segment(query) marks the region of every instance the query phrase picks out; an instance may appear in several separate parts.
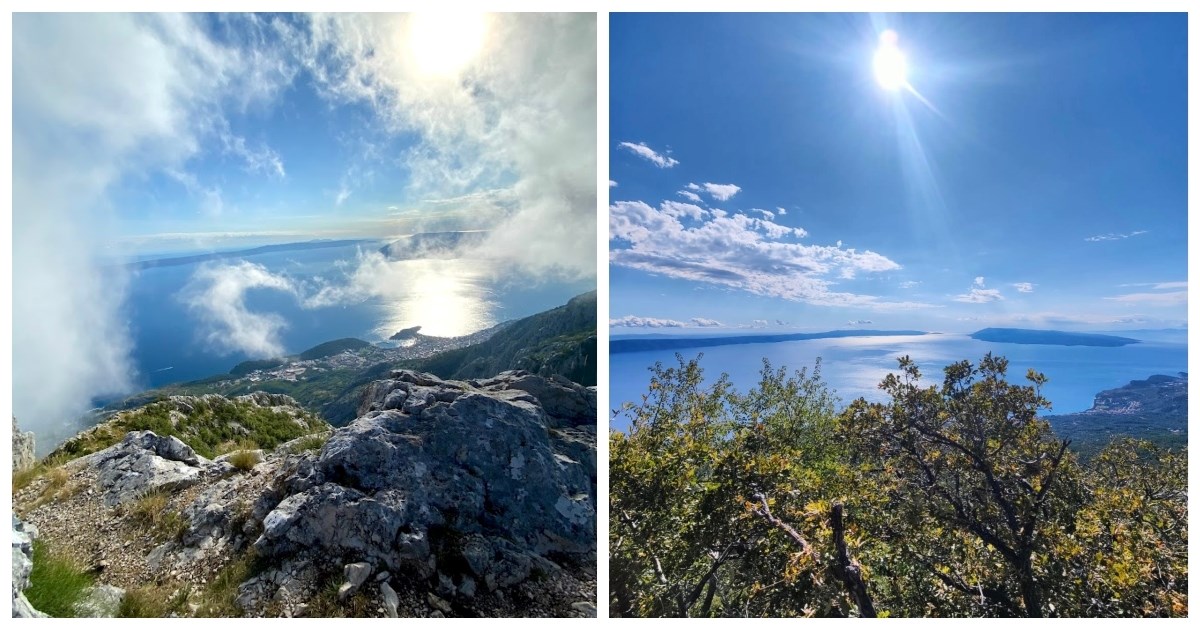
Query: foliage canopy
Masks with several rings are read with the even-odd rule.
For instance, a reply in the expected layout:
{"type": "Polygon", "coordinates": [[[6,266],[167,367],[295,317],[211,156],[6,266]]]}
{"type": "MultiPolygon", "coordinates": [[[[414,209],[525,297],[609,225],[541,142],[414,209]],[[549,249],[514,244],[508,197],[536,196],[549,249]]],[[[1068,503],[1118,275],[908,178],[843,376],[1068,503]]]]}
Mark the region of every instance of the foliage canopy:
{"type": "Polygon", "coordinates": [[[940,383],[929,384],[907,356],[881,384],[885,402],[856,400],[839,413],[835,396],[820,380],[820,366],[790,374],[765,362],[757,385],[745,393],[736,392],[725,375],[706,383],[698,360],[686,361],[677,355],[678,366],[652,368],[651,384],[640,405],[626,405],[630,428],[610,435],[610,613],[624,616],[1185,616],[1187,612],[1186,455],[1132,439],[1117,440],[1089,461],[1082,461],[1038,414],[1048,406],[1040,391],[1046,377],[1030,370],[1026,386],[1007,382],[1007,360],[988,354],[976,366],[966,361],[948,366],[940,383]]]}

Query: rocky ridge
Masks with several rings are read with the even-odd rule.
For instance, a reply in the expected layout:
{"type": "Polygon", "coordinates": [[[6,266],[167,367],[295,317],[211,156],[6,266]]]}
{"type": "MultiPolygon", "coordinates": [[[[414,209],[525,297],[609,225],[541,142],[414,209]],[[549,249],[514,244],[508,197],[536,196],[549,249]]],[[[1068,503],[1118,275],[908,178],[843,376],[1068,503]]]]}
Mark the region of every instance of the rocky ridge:
{"type": "Polygon", "coordinates": [[[482,381],[448,381],[426,374],[400,370],[366,388],[357,421],[324,436],[306,436],[255,454],[250,464],[225,456],[207,459],[178,438],[147,431],[131,431],[116,444],[63,465],[68,478],[47,502],[47,480],[37,481],[13,497],[16,508],[59,548],[68,548],[112,584],[129,589],[151,584],[172,596],[189,593],[187,612],[198,615],[223,613],[210,608],[203,594],[236,574],[235,607],[248,616],[359,615],[377,616],[594,615],[595,579],[596,392],[563,379],[510,371],[482,381]],[[147,527],[142,503],[157,496],[169,527],[147,527]]]}

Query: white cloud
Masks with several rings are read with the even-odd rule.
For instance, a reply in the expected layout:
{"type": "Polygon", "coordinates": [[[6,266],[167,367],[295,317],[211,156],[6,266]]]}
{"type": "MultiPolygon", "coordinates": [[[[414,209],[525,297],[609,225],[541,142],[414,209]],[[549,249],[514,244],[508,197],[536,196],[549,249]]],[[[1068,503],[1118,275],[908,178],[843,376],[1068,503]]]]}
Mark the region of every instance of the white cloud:
{"type": "Polygon", "coordinates": [[[728,214],[715,209],[686,228],[680,220],[682,213],[669,200],[656,209],[641,201],[618,201],[610,206],[610,235],[614,242],[609,258],[613,264],[661,275],[728,287],[754,294],[824,305],[852,305],[883,309],[926,307],[930,305],[908,302],[890,302],[874,296],[832,291],[834,277],[859,272],[874,273],[899,269],[900,265],[879,253],[826,246],[801,244],[784,239],[806,236],[805,232],[739,213],[728,214]]]}
{"type": "Polygon", "coordinates": [[[232,264],[205,264],[197,269],[181,293],[181,298],[204,326],[199,332],[209,347],[225,354],[239,351],[256,358],[278,357],[285,353],[280,336],[287,322],[278,314],[250,312],[245,303],[245,296],[250,289],[270,289],[295,295],[297,290],[291,281],[280,275],[273,274],[263,266],[244,261],[232,264]]]}
{"type": "Polygon", "coordinates": [[[687,190],[681,190],[675,193],[695,203],[701,203],[702,201],[701,197],[695,193],[687,190]]]}
{"type": "Polygon", "coordinates": [[[979,277],[975,277],[974,281],[974,285],[980,287],[986,286],[985,285],[985,281],[984,277],[980,276],[979,277]]]}
{"type": "Polygon", "coordinates": [[[692,183],[688,183],[686,186],[687,189],[694,191],[700,191],[703,189],[698,184],[692,183]]]}
{"type": "Polygon", "coordinates": [[[353,103],[369,106],[382,133],[416,138],[403,163],[413,193],[428,197],[453,197],[482,189],[509,188],[515,193],[514,209],[497,225],[464,225],[461,229],[492,228],[479,254],[503,263],[520,270],[569,278],[595,277],[596,115],[595,16],[583,14],[491,14],[485,17],[487,32],[481,50],[454,77],[430,78],[423,72],[405,37],[413,23],[413,16],[400,14],[322,14],[308,17],[307,29],[279,25],[314,78],[320,94],[333,103],[353,103]]]}
{"type": "Polygon", "coordinates": [[[763,328],[769,326],[769,321],[762,319],[756,319],[751,321],[751,328],[763,328]]]}
{"type": "Polygon", "coordinates": [[[699,317],[692,317],[691,323],[699,327],[719,327],[723,326],[721,321],[699,317]]]}
{"type": "Polygon", "coordinates": [[[1126,287],[1131,287],[1135,286],[1140,287],[1151,287],[1157,290],[1180,289],[1185,289],[1189,286],[1187,281],[1173,281],[1169,282],[1156,282],[1134,283],[1126,283],[1117,286],[1126,287]]]}
{"type": "Polygon", "coordinates": [[[741,189],[737,185],[731,184],[718,184],[706,182],[702,184],[702,188],[711,196],[718,201],[726,201],[738,193],[741,189]]]}
{"type": "Polygon", "coordinates": [[[899,284],[899,287],[903,289],[910,289],[916,287],[922,283],[919,281],[904,281],[899,284]]]}
{"type": "Polygon", "coordinates": [[[618,147],[625,149],[652,163],[660,168],[670,168],[678,164],[678,161],[668,156],[660,154],[648,146],[644,143],[620,142],[618,147]]]}
{"type": "Polygon", "coordinates": [[[1093,236],[1085,238],[1084,240],[1090,242],[1097,242],[1121,240],[1148,233],[1148,230],[1138,230],[1128,233],[1111,233],[1093,236]]]}
{"type": "Polygon", "coordinates": [[[1000,301],[1004,299],[998,290],[994,289],[988,289],[972,288],[966,293],[958,295],[953,298],[955,301],[967,303],[986,303],[1000,301]]]}
{"type": "Polygon", "coordinates": [[[609,320],[610,327],[644,327],[651,328],[674,327],[686,327],[685,323],[677,320],[634,316],[631,315],[609,320]]]}
{"type": "Polygon", "coordinates": [[[847,323],[848,326],[854,326],[867,325],[874,324],[872,320],[859,319],[861,320],[849,320],[847,323]]]}
{"type": "Polygon", "coordinates": [[[610,179],[608,183],[608,184],[610,188],[615,187],[618,185],[616,181],[610,179]]]}
{"type": "Polygon", "coordinates": [[[1162,306],[1187,305],[1187,290],[1182,291],[1170,291],[1159,293],[1133,293],[1110,297],[1105,297],[1104,299],[1117,302],[1130,303],[1138,303],[1153,306],[1162,306]]]}
{"type": "Polygon", "coordinates": [[[777,207],[776,210],[777,213],[782,216],[787,214],[787,210],[785,208],[781,207],[777,207]]]}
{"type": "MultiPolygon", "coordinates": [[[[12,23],[12,114],[13,408],[23,425],[36,431],[43,445],[75,432],[70,424],[92,405],[93,398],[129,392],[139,380],[130,357],[133,344],[124,307],[127,278],[120,268],[108,265],[102,244],[116,241],[113,205],[107,193],[126,179],[187,172],[187,164],[211,142],[270,173],[278,156],[265,145],[251,147],[231,137],[227,150],[220,136],[229,129],[224,110],[240,111],[269,101],[292,77],[280,55],[272,50],[232,47],[208,38],[199,17],[181,14],[44,14],[15,14],[12,23]]],[[[198,210],[212,214],[225,209],[217,186],[194,179],[198,210]]],[[[256,32],[260,25],[252,17],[245,28],[256,32]]]]}
{"type": "Polygon", "coordinates": [[[775,218],[775,214],[772,212],[767,210],[756,208],[752,208],[749,212],[755,212],[759,213],[768,221],[773,221],[775,218]]]}
{"type": "Polygon", "coordinates": [[[1012,283],[1012,285],[1018,292],[1025,293],[1032,293],[1034,290],[1034,284],[1026,282],[1019,282],[1017,283],[1012,283]]]}
{"type": "Polygon", "coordinates": [[[660,206],[663,212],[672,217],[678,218],[686,216],[698,221],[709,215],[708,211],[693,204],[683,203],[670,200],[665,200],[660,206]]]}

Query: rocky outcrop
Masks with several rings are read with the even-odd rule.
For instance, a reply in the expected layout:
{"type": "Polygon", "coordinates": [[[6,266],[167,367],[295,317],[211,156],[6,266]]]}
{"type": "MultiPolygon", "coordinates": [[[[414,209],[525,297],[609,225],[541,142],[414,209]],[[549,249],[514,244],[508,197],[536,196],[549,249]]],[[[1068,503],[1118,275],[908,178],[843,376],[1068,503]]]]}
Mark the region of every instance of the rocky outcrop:
{"type": "Polygon", "coordinates": [[[427,580],[441,597],[471,599],[478,593],[511,587],[531,577],[563,571],[558,562],[595,562],[595,391],[573,384],[514,371],[476,382],[444,381],[432,375],[403,371],[368,388],[362,417],[334,433],[317,458],[303,463],[282,483],[291,489],[262,521],[262,533],[254,545],[260,557],[307,564],[317,562],[370,567],[427,580]]]}
{"type": "Polygon", "coordinates": [[[206,477],[216,477],[233,469],[232,465],[223,462],[215,463],[197,455],[194,450],[177,438],[159,436],[150,431],[130,432],[120,443],[83,458],[83,464],[94,466],[99,473],[98,482],[106,506],[115,506],[157,491],[176,491],[196,484],[206,477]]]}
{"type": "Polygon", "coordinates": [[[12,455],[13,459],[12,463],[14,472],[26,470],[33,467],[36,463],[34,434],[31,432],[20,432],[15,416],[14,415],[12,430],[12,455]]]}
{"type": "MultiPolygon", "coordinates": [[[[234,467],[225,455],[207,460],[178,438],[142,431],[127,432],[118,443],[62,466],[68,477],[57,492],[43,478],[13,498],[59,542],[68,540],[83,560],[100,569],[110,583],[129,589],[153,578],[198,592],[235,561],[253,554],[254,570],[239,579],[235,601],[250,616],[328,614],[328,605],[378,616],[580,615],[588,612],[574,605],[595,596],[596,391],[568,381],[512,371],[478,381],[445,381],[429,374],[399,371],[366,387],[359,418],[344,428],[316,433],[253,453],[257,464],[234,467]],[[144,513],[146,503],[131,501],[156,492],[162,519],[144,513]],[[81,536],[77,526],[81,519],[99,525],[81,536]]],[[[203,412],[196,398],[169,402],[180,414],[203,412]]],[[[287,407],[290,401],[255,393],[254,405],[287,407]]],[[[101,608],[114,599],[106,591],[96,597],[101,608]]]]}
{"type": "Polygon", "coordinates": [[[12,518],[12,614],[13,618],[27,618],[46,617],[46,615],[36,610],[29,602],[22,592],[30,586],[30,576],[33,566],[33,549],[32,542],[37,536],[37,528],[29,523],[24,523],[14,514],[12,518]]]}

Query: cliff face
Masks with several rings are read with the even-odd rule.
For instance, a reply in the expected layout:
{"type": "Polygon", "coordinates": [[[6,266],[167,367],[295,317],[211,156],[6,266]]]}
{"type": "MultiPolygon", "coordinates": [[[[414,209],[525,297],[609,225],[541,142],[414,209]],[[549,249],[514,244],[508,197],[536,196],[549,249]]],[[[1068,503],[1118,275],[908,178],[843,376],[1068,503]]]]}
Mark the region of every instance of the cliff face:
{"type": "MultiPolygon", "coordinates": [[[[161,580],[164,592],[190,587],[184,614],[232,614],[209,607],[214,600],[228,601],[235,614],[300,616],[348,613],[382,616],[594,615],[595,583],[596,392],[561,378],[549,379],[523,372],[507,372],[484,380],[454,381],[400,370],[366,388],[358,418],[346,427],[292,440],[271,449],[207,458],[186,443],[190,436],[171,437],[144,430],[129,432],[112,445],[64,464],[61,474],[39,479],[14,495],[14,506],[55,548],[68,549],[108,583],[131,590],[161,580]],[[221,583],[233,590],[224,597],[212,593],[221,583]]],[[[172,403],[177,426],[189,425],[187,412],[172,403]]],[[[204,408],[221,407],[213,399],[204,408]]]]}
{"type": "Polygon", "coordinates": [[[36,462],[35,451],[35,441],[33,432],[20,432],[16,418],[13,416],[12,437],[12,453],[13,459],[12,463],[14,472],[26,470],[33,467],[36,462]]]}

